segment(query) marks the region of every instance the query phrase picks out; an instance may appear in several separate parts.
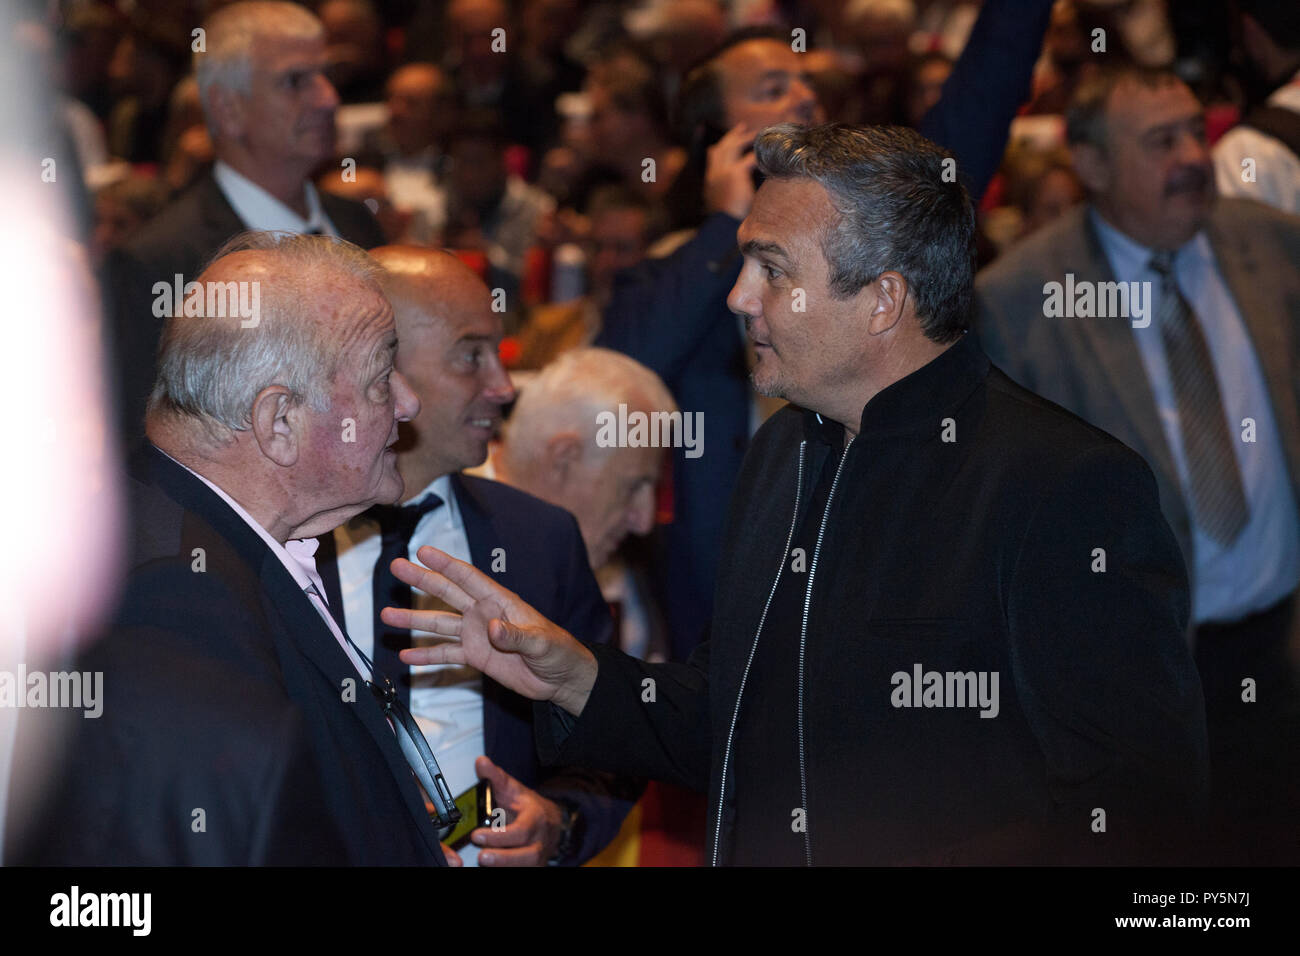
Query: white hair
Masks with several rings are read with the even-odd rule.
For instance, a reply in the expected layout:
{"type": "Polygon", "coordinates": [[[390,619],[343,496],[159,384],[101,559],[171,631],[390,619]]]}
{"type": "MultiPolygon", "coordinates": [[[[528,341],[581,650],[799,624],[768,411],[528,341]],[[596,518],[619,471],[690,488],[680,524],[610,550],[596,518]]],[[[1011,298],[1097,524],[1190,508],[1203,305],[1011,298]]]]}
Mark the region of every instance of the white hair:
{"type": "Polygon", "coordinates": [[[223,7],[211,15],[203,24],[205,51],[194,54],[194,68],[200,99],[209,127],[213,126],[211,108],[211,90],[217,86],[248,95],[251,91],[254,47],[258,39],[316,40],[324,37],[324,25],[311,11],[295,3],[249,0],[223,7]]]}
{"type": "MultiPolygon", "coordinates": [[[[343,358],[320,323],[304,317],[297,305],[318,298],[322,273],[331,272],[355,278],[379,292],[380,267],[359,248],[335,237],[268,232],[247,232],[230,239],[213,257],[212,264],[233,253],[252,250],[272,253],[276,274],[273,287],[262,297],[257,325],[245,329],[240,321],[208,317],[185,317],[177,303],[176,314],[166,320],[161,341],[157,376],[147,413],[166,413],[186,417],[202,425],[211,437],[228,439],[230,432],[249,429],[255,397],[265,388],[278,384],[290,390],[294,402],[303,402],[319,412],[329,408],[329,388],[343,358]]],[[[234,278],[226,273],[221,281],[234,278]]]]}
{"type": "Polygon", "coordinates": [[[674,412],[677,407],[667,387],[653,371],[628,356],[608,349],[591,347],[566,352],[544,367],[523,389],[502,431],[503,453],[507,464],[514,472],[526,469],[540,461],[550,440],[558,434],[571,431],[578,435],[586,456],[588,450],[595,454],[598,417],[603,411],[617,414],[620,403],[634,410],[674,412]]]}

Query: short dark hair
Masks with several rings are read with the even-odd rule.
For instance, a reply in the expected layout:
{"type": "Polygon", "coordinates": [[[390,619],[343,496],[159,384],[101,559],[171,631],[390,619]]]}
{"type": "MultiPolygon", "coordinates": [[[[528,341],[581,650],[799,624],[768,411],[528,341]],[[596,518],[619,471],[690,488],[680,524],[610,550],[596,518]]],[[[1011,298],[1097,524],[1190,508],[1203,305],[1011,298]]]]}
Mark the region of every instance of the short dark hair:
{"type": "Polygon", "coordinates": [[[957,179],[952,155],[909,128],[894,126],[851,126],[837,123],[804,128],[789,123],[771,127],[759,136],[754,146],[759,168],[769,179],[811,179],[824,187],[839,216],[823,235],[822,249],[829,266],[831,295],[847,299],[891,269],[904,277],[915,300],[918,319],[926,337],[940,344],[957,340],[968,325],[975,266],[975,212],[969,194],[957,179]]]}
{"type": "Polygon", "coordinates": [[[1168,69],[1139,66],[1128,61],[1105,66],[1081,83],[1075,92],[1066,111],[1066,140],[1071,146],[1086,144],[1104,151],[1107,146],[1107,108],[1114,90],[1123,83],[1130,82],[1152,89],[1183,82],[1177,74],[1168,69]]]}

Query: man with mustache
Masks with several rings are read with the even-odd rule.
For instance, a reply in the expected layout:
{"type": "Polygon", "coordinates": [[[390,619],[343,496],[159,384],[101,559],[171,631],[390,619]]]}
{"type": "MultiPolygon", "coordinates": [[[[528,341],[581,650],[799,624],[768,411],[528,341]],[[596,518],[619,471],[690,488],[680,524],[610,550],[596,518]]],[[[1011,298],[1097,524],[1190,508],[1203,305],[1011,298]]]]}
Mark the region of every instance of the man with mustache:
{"type": "Polygon", "coordinates": [[[1189,634],[1206,694],[1220,850],[1252,862],[1295,861],[1294,820],[1300,805],[1300,721],[1291,652],[1297,647],[1296,589],[1300,574],[1300,391],[1295,374],[1300,365],[1300,219],[1253,202],[1216,198],[1202,106],[1173,73],[1125,68],[1106,72],[1080,89],[1066,116],[1075,169],[1088,192],[1088,202],[1015,248],[981,274],[977,282],[978,329],[990,357],[1016,380],[1115,435],[1145,457],[1156,475],[1163,511],[1180,543],[1192,583],[1193,607],[1189,634]],[[1045,305],[1049,286],[1068,282],[1101,295],[1103,283],[1119,282],[1143,295],[1141,313],[1063,319],[1045,305]]]}

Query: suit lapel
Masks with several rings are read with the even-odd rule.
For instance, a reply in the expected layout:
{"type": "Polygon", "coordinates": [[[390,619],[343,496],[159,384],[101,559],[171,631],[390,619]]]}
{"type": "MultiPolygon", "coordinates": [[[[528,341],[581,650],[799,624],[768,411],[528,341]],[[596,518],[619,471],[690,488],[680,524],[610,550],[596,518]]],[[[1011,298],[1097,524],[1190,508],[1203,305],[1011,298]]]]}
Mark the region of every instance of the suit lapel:
{"type": "MultiPolygon", "coordinates": [[[[279,616],[297,649],[342,696],[346,679],[356,681],[356,702],[348,709],[363,725],[381,752],[417,828],[428,840],[435,835],[414,781],[411,769],[397,744],[394,733],[378,704],[315,607],[274,554],[265,548],[261,571],[261,579],[268,604],[279,616]]],[[[435,837],[430,849],[439,853],[435,837]]]]}
{"type": "Polygon", "coordinates": [[[1293,370],[1290,365],[1293,356],[1300,352],[1300,343],[1293,339],[1293,326],[1285,320],[1287,304],[1276,295],[1277,282],[1262,281],[1263,265],[1258,261],[1257,249],[1240,230],[1232,228],[1232,218],[1222,215],[1224,204],[1220,201],[1206,231],[1220,271],[1236,304],[1264,374],[1273,412],[1285,452],[1293,487],[1300,498],[1300,443],[1286,437],[1300,435],[1300,418],[1293,370]]]}
{"type": "MultiPolygon", "coordinates": [[[[360,721],[381,751],[418,829],[431,844],[431,851],[440,853],[435,834],[416,788],[413,775],[379,706],[360,679],[354,667],[309,598],[261,538],[208,487],[153,446],[148,444],[132,465],[142,479],[156,485],[186,509],[195,512],[224,537],[250,567],[256,569],[262,589],[262,599],[270,617],[281,621],[284,632],[302,657],[307,660],[342,697],[346,677],[358,681],[356,704],[347,709],[360,721]]],[[[280,639],[272,635],[278,646],[280,639]]]]}
{"type": "MultiPolygon", "coordinates": [[[[1078,321],[1077,327],[1095,359],[1095,365],[1104,375],[1138,433],[1153,470],[1157,470],[1177,485],[1176,473],[1147,375],[1134,336],[1135,332],[1130,322],[1099,319],[1078,321]]],[[[1090,216],[1084,215],[1086,251],[1082,261],[1088,264],[1089,276],[1079,276],[1095,283],[1116,281],[1090,216]]]]}
{"type": "MultiPolygon", "coordinates": [[[[1067,338],[1073,339],[1082,354],[1071,364],[1098,383],[1086,380],[1081,384],[1085,390],[1097,387],[1101,382],[1121,407],[1120,417],[1131,430],[1131,435],[1118,435],[1146,459],[1156,479],[1164,509],[1189,561],[1191,557],[1191,531],[1178,477],[1149,381],[1134,335],[1154,332],[1154,326],[1134,331],[1129,321],[1092,318],[1066,320],[1067,338]]],[[[1085,206],[1074,213],[1082,218],[1082,227],[1071,232],[1083,237],[1083,247],[1064,251],[1058,264],[1062,278],[1068,272],[1075,272],[1076,281],[1105,282],[1116,281],[1092,220],[1085,206]]]]}
{"type": "Polygon", "coordinates": [[[206,228],[214,236],[221,236],[212,247],[213,252],[228,239],[251,228],[241,220],[222,192],[210,170],[200,182],[199,189],[199,210],[206,228]]]}
{"type": "Polygon", "coordinates": [[[333,531],[318,537],[319,547],[315,557],[318,571],[324,585],[326,598],[335,619],[341,629],[346,631],[344,607],[337,561],[337,543],[333,531]]]}

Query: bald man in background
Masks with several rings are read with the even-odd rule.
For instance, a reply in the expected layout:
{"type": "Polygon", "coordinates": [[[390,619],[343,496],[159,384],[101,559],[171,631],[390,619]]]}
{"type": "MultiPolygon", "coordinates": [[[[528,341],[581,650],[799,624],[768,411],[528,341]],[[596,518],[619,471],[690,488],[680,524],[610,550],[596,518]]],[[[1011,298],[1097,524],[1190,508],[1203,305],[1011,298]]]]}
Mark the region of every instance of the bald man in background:
{"type": "MultiPolygon", "coordinates": [[[[410,589],[394,580],[388,567],[395,557],[413,558],[419,546],[433,544],[484,570],[502,585],[549,610],[571,632],[590,642],[608,642],[613,621],[592,573],[579,527],[570,513],[500,483],[460,474],[461,470],[482,463],[514,390],[496,352],[504,331],[487,285],[451,254],[411,246],[385,246],[371,255],[387,272],[383,290],[393,305],[400,343],[396,367],[422,398],[420,413],[400,429],[397,464],[406,488],[399,507],[375,508],[323,537],[318,561],[332,608],[343,608],[349,635],[394,681],[428,739],[454,795],[470,789],[481,776],[492,783],[497,803],[508,811],[505,829],[480,828],[460,854],[464,862],[486,865],[578,864],[590,858],[614,837],[637,791],[602,773],[541,767],[534,747],[531,704],[469,667],[406,667],[396,654],[412,644],[411,632],[388,627],[377,619],[381,607],[411,601],[410,589]]],[[[420,594],[415,607],[435,607],[420,594]]]]}

